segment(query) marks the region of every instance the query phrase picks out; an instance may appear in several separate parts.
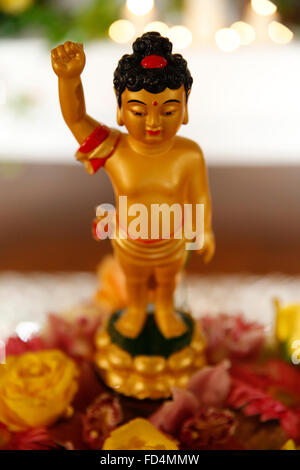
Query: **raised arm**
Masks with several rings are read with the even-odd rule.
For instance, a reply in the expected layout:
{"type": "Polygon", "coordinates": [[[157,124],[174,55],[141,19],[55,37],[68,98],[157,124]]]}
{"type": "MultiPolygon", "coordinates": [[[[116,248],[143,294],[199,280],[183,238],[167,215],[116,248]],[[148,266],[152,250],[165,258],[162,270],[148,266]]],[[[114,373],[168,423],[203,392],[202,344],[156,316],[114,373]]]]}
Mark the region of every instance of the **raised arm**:
{"type": "Polygon", "coordinates": [[[203,154],[200,148],[198,146],[197,150],[193,156],[190,168],[190,176],[188,196],[188,202],[191,204],[204,204],[204,245],[202,249],[197,252],[204,256],[204,262],[207,263],[212,259],[215,251],[215,241],[212,229],[212,214],[210,193],[205,162],[203,154]]]}
{"type": "Polygon", "coordinates": [[[85,141],[85,139],[100,125],[97,121],[87,115],[82,84],[80,77],[85,65],[85,55],[82,44],[75,43],[68,41],[57,47],[51,51],[52,66],[54,71],[58,77],[59,81],[59,97],[62,114],[66,123],[80,145],[85,141]]]}

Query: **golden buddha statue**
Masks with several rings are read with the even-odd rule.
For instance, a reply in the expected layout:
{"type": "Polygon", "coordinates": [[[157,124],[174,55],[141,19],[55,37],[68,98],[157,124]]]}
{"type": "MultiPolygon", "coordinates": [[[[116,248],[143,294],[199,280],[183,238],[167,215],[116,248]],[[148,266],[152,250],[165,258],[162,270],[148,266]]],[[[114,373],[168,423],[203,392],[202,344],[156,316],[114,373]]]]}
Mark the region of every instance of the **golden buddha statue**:
{"type": "MultiPolygon", "coordinates": [[[[186,62],[180,54],[172,54],[172,43],[158,33],[151,32],[137,39],[133,45],[133,53],[122,57],[114,74],[114,86],[117,102],[117,121],[119,126],[125,126],[128,133],[106,127],[87,115],[80,76],[85,66],[85,57],[83,46],[69,41],[52,50],[52,66],[59,79],[59,95],[62,113],[65,121],[80,145],[76,158],[85,165],[87,171],[92,174],[104,167],[110,177],[116,197],[116,217],[118,229],[112,241],[114,252],[125,274],[129,303],[127,309],[115,318],[115,333],[130,341],[139,338],[147,322],[148,315],[147,310],[150,288],[154,286],[154,321],[159,331],[166,340],[175,340],[184,336],[188,329],[186,321],[174,308],[174,293],[177,275],[183,268],[187,256],[186,239],[182,231],[184,216],[180,222],[179,229],[181,236],[177,234],[175,209],[182,208],[183,214],[185,205],[204,206],[204,221],[203,242],[196,252],[204,256],[204,261],[209,262],[214,254],[215,244],[211,224],[211,205],[204,158],[201,149],[195,142],[177,135],[179,128],[188,122],[188,100],[193,81],[186,62]],[[131,235],[129,227],[138,208],[142,205],[145,209],[148,232],[139,237],[131,235]],[[154,219],[152,206],[169,208],[170,226],[174,226],[173,233],[166,237],[162,213],[154,219]],[[122,213],[119,202],[121,197],[127,197],[127,214],[122,213]]],[[[193,219],[193,234],[197,228],[193,219]]]]}

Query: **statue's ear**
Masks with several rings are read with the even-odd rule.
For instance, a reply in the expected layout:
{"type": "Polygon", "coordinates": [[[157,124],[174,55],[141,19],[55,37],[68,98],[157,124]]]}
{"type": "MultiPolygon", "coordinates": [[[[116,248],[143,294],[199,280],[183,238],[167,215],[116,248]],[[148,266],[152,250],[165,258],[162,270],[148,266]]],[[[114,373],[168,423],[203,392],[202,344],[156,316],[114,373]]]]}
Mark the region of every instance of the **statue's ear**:
{"type": "Polygon", "coordinates": [[[187,94],[187,97],[185,106],[185,110],[183,122],[184,125],[188,124],[189,120],[188,104],[188,100],[190,93],[191,90],[189,90],[187,94]]]}
{"type": "Polygon", "coordinates": [[[122,116],[122,111],[119,105],[119,102],[117,93],[115,89],[114,90],[116,96],[117,102],[117,122],[119,126],[123,126],[124,124],[124,122],[122,116]]]}
{"type": "Polygon", "coordinates": [[[189,120],[189,117],[188,106],[186,102],[184,117],[183,122],[184,125],[188,124],[189,120]]]}
{"type": "Polygon", "coordinates": [[[122,111],[120,107],[119,106],[118,104],[117,109],[117,122],[119,126],[124,126],[124,122],[122,116],[122,111]]]}

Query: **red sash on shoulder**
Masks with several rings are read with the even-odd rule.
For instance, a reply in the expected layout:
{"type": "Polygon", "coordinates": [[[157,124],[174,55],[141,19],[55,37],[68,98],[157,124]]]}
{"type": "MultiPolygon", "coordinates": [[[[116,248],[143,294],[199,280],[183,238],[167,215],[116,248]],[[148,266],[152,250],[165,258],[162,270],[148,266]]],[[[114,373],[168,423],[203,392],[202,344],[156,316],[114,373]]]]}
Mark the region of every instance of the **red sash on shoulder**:
{"type": "Polygon", "coordinates": [[[87,137],[78,150],[75,157],[84,164],[86,169],[89,174],[95,174],[100,168],[104,166],[108,158],[112,156],[120,140],[121,132],[115,129],[111,129],[104,125],[100,125],[87,137]]]}

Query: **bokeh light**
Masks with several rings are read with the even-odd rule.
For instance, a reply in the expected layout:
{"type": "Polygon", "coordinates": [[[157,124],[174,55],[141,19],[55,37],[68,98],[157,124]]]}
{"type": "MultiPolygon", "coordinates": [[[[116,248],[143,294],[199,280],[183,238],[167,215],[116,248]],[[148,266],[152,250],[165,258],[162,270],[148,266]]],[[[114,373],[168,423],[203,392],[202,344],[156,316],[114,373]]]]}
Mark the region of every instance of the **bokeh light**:
{"type": "Polygon", "coordinates": [[[256,34],[254,28],[249,24],[242,21],[236,21],[230,28],[234,30],[239,34],[240,38],[240,44],[243,45],[248,45],[252,43],[255,39],[256,38],[256,34]]]}
{"type": "Polygon", "coordinates": [[[215,35],[215,37],[216,43],[219,48],[220,49],[225,52],[231,52],[239,48],[239,47],[241,43],[240,35],[233,29],[229,28],[221,28],[215,35]]]}
{"type": "Polygon", "coordinates": [[[251,0],[251,3],[252,7],[257,14],[264,16],[269,16],[275,14],[277,10],[277,6],[272,2],[269,0],[251,0]]]}
{"type": "Polygon", "coordinates": [[[142,16],[146,15],[151,11],[154,6],[154,0],[127,0],[127,3],[126,3],[128,10],[132,13],[137,16],[142,16]]]}
{"type": "Polygon", "coordinates": [[[154,31],[158,32],[163,36],[168,36],[169,32],[169,27],[166,23],[159,21],[154,21],[146,25],[145,29],[144,27],[144,32],[150,32],[154,31]]]}
{"type": "Polygon", "coordinates": [[[168,35],[168,36],[170,40],[173,44],[175,49],[184,49],[189,46],[192,42],[193,37],[191,32],[187,27],[178,25],[170,28],[168,35]]]}
{"type": "Polygon", "coordinates": [[[280,23],[276,21],[273,21],[269,24],[268,29],[269,35],[272,40],[273,41],[278,44],[287,44],[291,42],[293,40],[294,34],[289,28],[280,23]]]}
{"type": "Polygon", "coordinates": [[[110,28],[109,29],[109,37],[115,42],[120,44],[124,44],[130,41],[131,41],[135,34],[135,28],[132,22],[122,19],[123,20],[118,20],[111,24],[110,28]]]}
{"type": "Polygon", "coordinates": [[[0,10],[8,14],[16,15],[21,13],[26,10],[33,4],[34,0],[1,0],[0,3],[0,10]]]}

